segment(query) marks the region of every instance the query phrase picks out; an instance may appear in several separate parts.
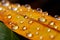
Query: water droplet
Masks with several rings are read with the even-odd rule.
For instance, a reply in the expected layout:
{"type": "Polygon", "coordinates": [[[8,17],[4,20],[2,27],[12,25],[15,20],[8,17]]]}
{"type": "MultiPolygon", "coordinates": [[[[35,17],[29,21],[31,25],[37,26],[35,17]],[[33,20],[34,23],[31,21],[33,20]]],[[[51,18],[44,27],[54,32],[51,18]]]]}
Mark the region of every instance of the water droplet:
{"type": "Polygon", "coordinates": [[[26,15],[23,17],[27,19],[28,18],[26,15]]]}
{"type": "Polygon", "coordinates": [[[39,21],[44,22],[47,20],[44,18],[38,18],[39,21]]]}
{"type": "Polygon", "coordinates": [[[56,19],[60,21],[60,17],[56,18],[56,19]]]}
{"type": "Polygon", "coordinates": [[[0,7],[0,11],[4,9],[0,7]]]}
{"type": "Polygon", "coordinates": [[[43,12],[44,14],[48,16],[48,12],[43,12]]]}
{"type": "Polygon", "coordinates": [[[57,29],[58,27],[54,25],[54,28],[57,29]]]}
{"type": "Polygon", "coordinates": [[[20,18],[18,15],[17,18],[20,18]]]}
{"type": "Polygon", "coordinates": [[[20,27],[17,26],[14,26],[13,25],[12,30],[16,30],[20,27]]]}
{"type": "Polygon", "coordinates": [[[28,32],[27,37],[31,38],[33,36],[31,35],[33,34],[29,33],[28,32]]]}
{"type": "Polygon", "coordinates": [[[42,9],[38,8],[37,9],[38,12],[42,12],[42,9]]]}
{"type": "Polygon", "coordinates": [[[54,24],[54,22],[50,22],[50,25],[53,26],[54,24]]]}
{"type": "Polygon", "coordinates": [[[50,30],[52,29],[48,29],[48,32],[52,31],[50,30]]]}
{"type": "Polygon", "coordinates": [[[36,34],[39,34],[37,31],[36,34]]]}
{"type": "Polygon", "coordinates": [[[31,19],[28,23],[30,24],[34,22],[32,21],[31,19]]]}
{"type": "Polygon", "coordinates": [[[19,9],[17,8],[12,8],[12,10],[17,11],[19,9]]]}
{"type": "Polygon", "coordinates": [[[54,35],[50,35],[50,38],[53,39],[54,37],[54,35]]]}
{"type": "Polygon", "coordinates": [[[13,7],[9,6],[8,9],[11,9],[13,7]]]}
{"type": "Polygon", "coordinates": [[[39,26],[38,28],[37,26],[37,30],[40,30],[39,26]]]}
{"type": "Polygon", "coordinates": [[[33,13],[35,10],[32,10],[33,13]]]}
{"type": "Polygon", "coordinates": [[[11,19],[13,17],[10,15],[8,15],[8,19],[11,19]]]}
{"type": "Polygon", "coordinates": [[[56,15],[54,17],[56,18],[60,15],[56,15]]]}
{"type": "Polygon", "coordinates": [[[25,22],[24,21],[20,21],[21,24],[25,22]]]}
{"type": "Polygon", "coordinates": [[[26,30],[27,29],[24,25],[22,29],[22,30],[26,30]]]}
{"type": "Polygon", "coordinates": [[[10,26],[12,23],[13,22],[9,22],[10,26]]]}
{"type": "Polygon", "coordinates": [[[40,40],[44,39],[43,38],[43,36],[40,36],[40,40]]]}
{"type": "Polygon", "coordinates": [[[20,4],[17,4],[17,7],[20,7],[20,4]]]}
{"type": "Polygon", "coordinates": [[[22,11],[22,9],[19,10],[22,11]]]}
{"type": "Polygon", "coordinates": [[[30,5],[26,4],[25,6],[27,9],[31,9],[30,5]]]}

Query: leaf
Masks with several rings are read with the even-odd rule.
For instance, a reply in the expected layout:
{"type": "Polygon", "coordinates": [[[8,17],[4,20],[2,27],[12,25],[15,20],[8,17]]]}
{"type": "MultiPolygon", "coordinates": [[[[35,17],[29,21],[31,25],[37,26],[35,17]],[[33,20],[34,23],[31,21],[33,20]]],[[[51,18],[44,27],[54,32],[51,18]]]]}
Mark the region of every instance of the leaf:
{"type": "Polygon", "coordinates": [[[20,40],[17,36],[16,34],[6,27],[7,26],[3,24],[5,23],[0,22],[0,40],[20,40]]]}

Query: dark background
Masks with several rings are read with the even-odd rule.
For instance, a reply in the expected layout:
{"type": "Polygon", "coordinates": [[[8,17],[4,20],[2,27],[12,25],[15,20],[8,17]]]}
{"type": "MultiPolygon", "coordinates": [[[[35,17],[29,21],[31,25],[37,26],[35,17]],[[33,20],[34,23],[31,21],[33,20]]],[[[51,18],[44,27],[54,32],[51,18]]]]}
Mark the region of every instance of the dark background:
{"type": "Polygon", "coordinates": [[[55,16],[53,15],[60,15],[60,0],[8,0],[11,1],[13,3],[20,3],[21,5],[24,4],[22,5],[26,4],[30,4],[33,9],[40,8],[44,11],[46,11],[50,14],[49,15],[55,16]]]}

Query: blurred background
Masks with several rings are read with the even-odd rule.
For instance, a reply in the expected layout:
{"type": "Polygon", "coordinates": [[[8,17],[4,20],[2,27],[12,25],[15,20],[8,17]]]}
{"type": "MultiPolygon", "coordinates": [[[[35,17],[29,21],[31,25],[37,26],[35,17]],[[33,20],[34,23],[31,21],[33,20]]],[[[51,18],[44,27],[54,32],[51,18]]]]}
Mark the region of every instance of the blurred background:
{"type": "Polygon", "coordinates": [[[8,0],[13,3],[18,3],[22,5],[23,3],[23,5],[26,4],[32,5],[31,6],[33,9],[40,8],[44,11],[46,11],[50,14],[49,15],[55,16],[53,15],[60,15],[60,0],[8,0]]]}

